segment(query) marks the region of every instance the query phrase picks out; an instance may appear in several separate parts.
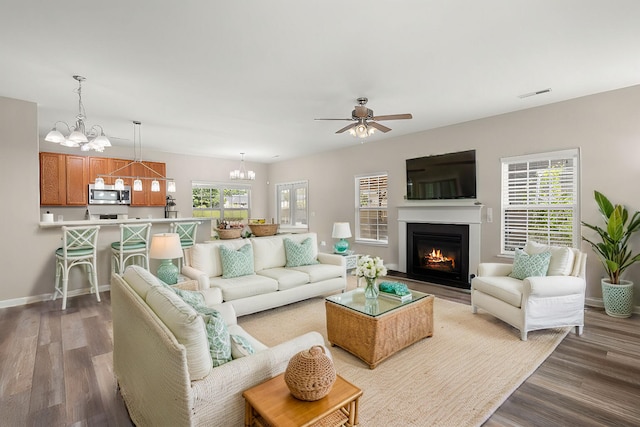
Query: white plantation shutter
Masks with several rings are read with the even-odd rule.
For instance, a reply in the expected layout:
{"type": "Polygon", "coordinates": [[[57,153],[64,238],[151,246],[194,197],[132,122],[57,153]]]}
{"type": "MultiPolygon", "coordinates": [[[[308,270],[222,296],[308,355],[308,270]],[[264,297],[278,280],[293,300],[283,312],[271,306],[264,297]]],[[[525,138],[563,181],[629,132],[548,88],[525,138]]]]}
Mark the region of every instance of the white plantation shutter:
{"type": "Polygon", "coordinates": [[[529,239],[540,243],[560,246],[579,247],[580,237],[579,214],[579,149],[506,158],[502,158],[502,207],[501,211],[502,229],[501,254],[513,254],[515,249],[523,247],[529,239]]]}
{"type": "Polygon", "coordinates": [[[388,175],[385,173],[372,175],[357,176],[355,180],[356,188],[356,232],[355,239],[362,242],[384,244],[388,243],[388,230],[387,199],[388,175]]]}

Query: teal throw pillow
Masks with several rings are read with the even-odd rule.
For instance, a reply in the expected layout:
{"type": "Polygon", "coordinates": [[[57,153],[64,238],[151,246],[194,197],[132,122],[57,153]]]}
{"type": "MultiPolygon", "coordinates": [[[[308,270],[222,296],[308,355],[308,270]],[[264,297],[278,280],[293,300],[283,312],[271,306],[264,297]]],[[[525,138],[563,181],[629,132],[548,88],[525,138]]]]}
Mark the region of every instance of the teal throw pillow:
{"type": "Polygon", "coordinates": [[[222,278],[231,278],[254,274],[253,252],[251,244],[246,244],[236,251],[223,245],[220,246],[220,254],[222,266],[222,278]]]}
{"type": "Polygon", "coordinates": [[[233,359],[244,357],[255,353],[254,349],[250,342],[244,337],[240,335],[231,334],[231,351],[233,359]]]}
{"type": "Polygon", "coordinates": [[[508,275],[511,277],[522,280],[528,277],[533,277],[546,276],[551,257],[551,252],[545,252],[537,254],[528,254],[519,248],[515,250],[514,262],[512,272],[508,275]]]}
{"type": "Polygon", "coordinates": [[[172,290],[186,302],[194,308],[199,305],[206,306],[204,296],[200,292],[183,290],[178,288],[171,287],[169,286],[172,290]]]}
{"type": "Polygon", "coordinates": [[[314,254],[314,247],[312,246],[313,242],[310,237],[305,239],[299,244],[287,238],[283,239],[285,249],[286,261],[286,267],[296,267],[308,265],[319,264],[314,254]]]}

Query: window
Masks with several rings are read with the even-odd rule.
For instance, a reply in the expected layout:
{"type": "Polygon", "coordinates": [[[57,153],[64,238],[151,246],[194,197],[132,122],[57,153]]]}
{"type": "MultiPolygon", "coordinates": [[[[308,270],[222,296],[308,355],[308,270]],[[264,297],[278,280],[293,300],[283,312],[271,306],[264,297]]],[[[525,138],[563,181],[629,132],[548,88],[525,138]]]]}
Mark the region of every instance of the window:
{"type": "Polygon", "coordinates": [[[248,185],[221,183],[199,182],[192,182],[192,201],[193,217],[202,218],[208,218],[212,219],[211,223],[212,231],[216,227],[219,220],[232,221],[240,221],[246,224],[248,221],[250,210],[250,191],[251,187],[248,185]]]}
{"type": "Polygon", "coordinates": [[[569,150],[506,158],[501,159],[502,165],[501,254],[513,254],[516,248],[522,248],[529,239],[544,244],[563,246],[579,247],[580,239],[579,208],[579,149],[569,150]]]}
{"type": "Polygon", "coordinates": [[[298,182],[276,184],[277,212],[278,223],[285,228],[296,227],[308,228],[308,181],[300,181],[298,182]]]}
{"type": "Polygon", "coordinates": [[[379,174],[356,176],[355,180],[356,190],[356,223],[355,240],[361,243],[382,244],[388,244],[388,229],[387,198],[388,179],[386,173],[379,174]]]}

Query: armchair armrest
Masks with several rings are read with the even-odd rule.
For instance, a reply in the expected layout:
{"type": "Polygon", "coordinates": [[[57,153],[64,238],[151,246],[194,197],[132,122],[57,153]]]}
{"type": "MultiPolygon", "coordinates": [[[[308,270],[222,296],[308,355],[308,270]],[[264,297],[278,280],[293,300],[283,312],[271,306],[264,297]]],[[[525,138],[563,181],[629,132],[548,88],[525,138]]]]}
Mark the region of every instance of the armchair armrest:
{"type": "Polygon", "coordinates": [[[523,281],[523,290],[526,295],[537,297],[547,297],[562,296],[578,294],[585,294],[586,282],[583,278],[571,276],[543,276],[541,277],[529,277],[523,281]]]}
{"type": "Polygon", "coordinates": [[[508,276],[512,271],[513,265],[504,263],[480,263],[478,266],[478,277],[495,276],[508,276]]]}
{"type": "Polygon", "coordinates": [[[187,265],[184,265],[182,268],[181,273],[185,276],[189,277],[190,279],[197,280],[199,284],[199,289],[202,290],[210,288],[210,283],[208,275],[204,272],[187,265]]]}

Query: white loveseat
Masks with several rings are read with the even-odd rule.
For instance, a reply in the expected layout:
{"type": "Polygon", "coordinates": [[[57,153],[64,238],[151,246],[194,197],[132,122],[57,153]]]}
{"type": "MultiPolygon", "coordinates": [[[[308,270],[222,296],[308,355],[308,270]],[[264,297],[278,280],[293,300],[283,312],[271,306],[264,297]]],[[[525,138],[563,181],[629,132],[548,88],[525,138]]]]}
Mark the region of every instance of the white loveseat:
{"type": "Polygon", "coordinates": [[[241,239],[223,240],[212,242],[199,243],[185,250],[184,264],[182,274],[199,282],[200,289],[204,290],[212,288],[220,289],[224,301],[232,304],[238,316],[249,314],[318,296],[345,290],[347,281],[345,258],[339,255],[317,252],[317,233],[300,233],[241,239]],[[251,245],[253,256],[251,273],[237,277],[225,278],[220,246],[239,251],[244,245],[251,245]],[[288,260],[283,239],[289,239],[297,244],[302,244],[306,239],[310,239],[309,245],[311,257],[318,262],[316,264],[287,267],[288,260]]]}
{"type": "Polygon", "coordinates": [[[310,332],[276,346],[268,348],[237,325],[233,305],[226,303],[213,306],[223,315],[229,333],[241,336],[251,343],[255,353],[235,359],[213,368],[204,319],[170,289],[141,267],[130,266],[122,276],[114,273],[111,280],[111,290],[114,349],[113,353],[114,369],[120,391],[133,422],[139,426],[240,426],[244,424],[245,403],[242,395],[243,391],[283,372],[292,356],[315,345],[324,345],[324,338],[317,332],[310,332]]]}
{"type": "Polygon", "coordinates": [[[471,280],[471,301],[473,313],[477,313],[478,309],[482,309],[520,330],[522,340],[527,341],[527,332],[541,329],[574,326],[578,335],[582,334],[584,322],[584,309],[586,282],[585,278],[586,254],[574,248],[548,246],[530,242],[524,248],[525,253],[530,254],[551,253],[549,265],[546,275],[537,277],[527,277],[522,280],[509,276],[513,270],[513,264],[497,263],[481,263],[478,268],[478,275],[471,280]]]}

